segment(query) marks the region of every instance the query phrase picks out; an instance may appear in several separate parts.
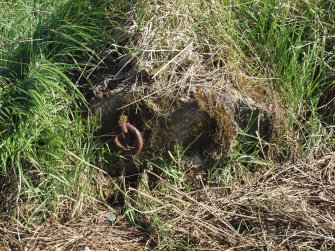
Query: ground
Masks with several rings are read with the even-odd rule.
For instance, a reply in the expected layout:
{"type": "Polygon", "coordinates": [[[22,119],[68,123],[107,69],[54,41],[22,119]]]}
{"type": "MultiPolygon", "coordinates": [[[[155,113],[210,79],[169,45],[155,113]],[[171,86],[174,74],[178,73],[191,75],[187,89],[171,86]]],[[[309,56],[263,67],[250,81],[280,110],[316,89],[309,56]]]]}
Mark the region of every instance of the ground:
{"type": "MultiPolygon", "coordinates": [[[[0,250],[284,250],[333,250],[335,246],[335,161],[334,113],[335,56],[335,7],[333,1],[313,1],[267,0],[263,1],[143,0],[21,0],[0,2],[0,250]],[[121,115],[127,115],[130,122],[140,130],[144,139],[144,147],[140,154],[126,156],[113,145],[114,130],[121,115]]],[[[129,146],[134,143],[130,137],[129,146]]]]}

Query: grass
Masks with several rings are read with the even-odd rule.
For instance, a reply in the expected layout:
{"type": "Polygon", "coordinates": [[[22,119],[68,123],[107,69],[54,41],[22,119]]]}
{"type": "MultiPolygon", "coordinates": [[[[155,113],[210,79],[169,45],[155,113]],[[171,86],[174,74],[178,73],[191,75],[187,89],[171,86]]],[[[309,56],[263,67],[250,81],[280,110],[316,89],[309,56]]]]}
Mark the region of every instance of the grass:
{"type": "MultiPolygon", "coordinates": [[[[252,249],[330,250],[334,243],[334,170],[334,105],[335,71],[334,42],[335,22],[333,1],[247,1],[241,0],[227,1],[173,0],[113,1],[68,0],[46,1],[19,0],[0,3],[0,180],[2,190],[0,212],[2,218],[15,217],[29,235],[44,235],[33,231],[35,225],[52,218],[56,221],[67,221],[106,203],[106,192],[114,185],[111,197],[122,197],[121,214],[131,223],[151,236],[147,241],[147,247],[153,244],[157,249],[165,250],[210,248],[214,250],[252,249]],[[220,90],[229,85],[258,101],[272,103],[276,112],[273,137],[268,143],[246,130],[241,132],[234,146],[214,166],[195,168],[187,149],[170,149],[165,158],[138,159],[143,170],[135,184],[128,184],[125,176],[111,179],[102,169],[106,164],[110,170],[117,167],[115,155],[99,134],[99,121],[91,114],[89,102],[99,81],[106,72],[140,84],[143,76],[148,76],[157,87],[152,95],[160,99],[187,93],[190,88],[202,87],[220,90]]],[[[14,231],[11,224],[0,223],[0,235],[7,236],[3,229],[14,231]]],[[[23,237],[20,241],[24,244],[31,239],[23,237]]],[[[54,238],[64,238],[55,234],[54,238]]]]}
{"type": "MultiPolygon", "coordinates": [[[[65,211],[69,211],[72,216],[94,195],[91,181],[95,172],[86,163],[95,163],[96,156],[102,147],[98,137],[94,134],[98,126],[90,117],[86,99],[82,90],[91,90],[93,75],[99,68],[103,68],[102,59],[109,53],[107,49],[113,41],[113,36],[106,33],[99,27],[107,18],[105,11],[112,6],[107,2],[96,7],[89,1],[60,1],[47,4],[43,1],[24,1],[15,3],[3,3],[1,19],[3,24],[2,33],[4,43],[1,47],[1,111],[1,173],[18,185],[18,202],[31,201],[40,205],[31,212],[28,221],[40,220],[55,213],[57,217],[67,217],[65,211]],[[6,10],[14,11],[9,17],[6,10]]],[[[116,30],[116,21],[108,28],[116,30]]]]}
{"type": "MultiPolygon", "coordinates": [[[[334,30],[333,24],[334,20],[332,10],[334,6],[331,1],[325,1],[322,3],[311,2],[301,3],[296,3],[290,2],[276,5],[276,1],[266,1],[263,3],[258,3],[244,8],[245,20],[241,27],[249,31],[247,41],[251,41],[261,60],[262,65],[268,65],[275,80],[273,82],[274,87],[283,94],[283,99],[290,116],[289,126],[293,127],[294,124],[298,124],[311,134],[323,135],[327,138],[327,133],[323,134],[316,133],[320,130],[320,124],[322,120],[321,114],[318,113],[320,100],[327,87],[333,85],[332,81],[334,73],[333,69],[329,64],[333,59],[331,48],[327,48],[326,44],[331,43],[334,37],[327,35],[334,30]],[[301,123],[300,120],[310,120],[306,123],[301,123]]],[[[303,139],[304,143],[309,140],[303,139]]]]}

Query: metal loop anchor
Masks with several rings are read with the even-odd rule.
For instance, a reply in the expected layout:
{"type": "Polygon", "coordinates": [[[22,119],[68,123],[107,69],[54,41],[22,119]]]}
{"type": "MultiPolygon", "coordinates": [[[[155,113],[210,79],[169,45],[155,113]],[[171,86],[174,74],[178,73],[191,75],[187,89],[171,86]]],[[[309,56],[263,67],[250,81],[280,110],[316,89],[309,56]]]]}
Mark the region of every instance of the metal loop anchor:
{"type": "Polygon", "coordinates": [[[143,147],[143,140],[141,134],[137,128],[128,122],[128,117],[124,115],[121,115],[119,121],[118,127],[114,132],[122,131],[121,132],[122,134],[126,134],[130,131],[136,138],[136,145],[134,149],[130,149],[125,147],[120,143],[118,138],[119,134],[115,133],[115,135],[113,141],[116,147],[120,150],[121,150],[124,155],[134,155],[140,153],[143,147]]]}

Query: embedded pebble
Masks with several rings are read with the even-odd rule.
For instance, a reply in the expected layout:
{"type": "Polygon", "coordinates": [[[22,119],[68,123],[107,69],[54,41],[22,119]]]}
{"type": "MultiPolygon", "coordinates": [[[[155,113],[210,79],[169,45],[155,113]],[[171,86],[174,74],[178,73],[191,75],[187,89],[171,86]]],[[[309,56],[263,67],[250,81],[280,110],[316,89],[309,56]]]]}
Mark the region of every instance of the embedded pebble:
{"type": "Polygon", "coordinates": [[[114,224],[116,221],[116,215],[112,212],[111,212],[107,214],[107,220],[110,225],[114,225],[114,224]]]}

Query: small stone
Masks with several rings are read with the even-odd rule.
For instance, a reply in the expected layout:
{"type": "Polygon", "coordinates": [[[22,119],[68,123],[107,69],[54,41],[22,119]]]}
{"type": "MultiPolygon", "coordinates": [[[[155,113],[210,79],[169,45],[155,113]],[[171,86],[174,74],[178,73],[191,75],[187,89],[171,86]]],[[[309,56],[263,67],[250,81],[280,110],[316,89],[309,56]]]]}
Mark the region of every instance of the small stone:
{"type": "Polygon", "coordinates": [[[93,251],[88,247],[86,245],[84,251],[93,251]]]}
{"type": "Polygon", "coordinates": [[[110,225],[114,225],[116,221],[116,215],[112,212],[111,212],[107,214],[107,220],[110,225]]]}

